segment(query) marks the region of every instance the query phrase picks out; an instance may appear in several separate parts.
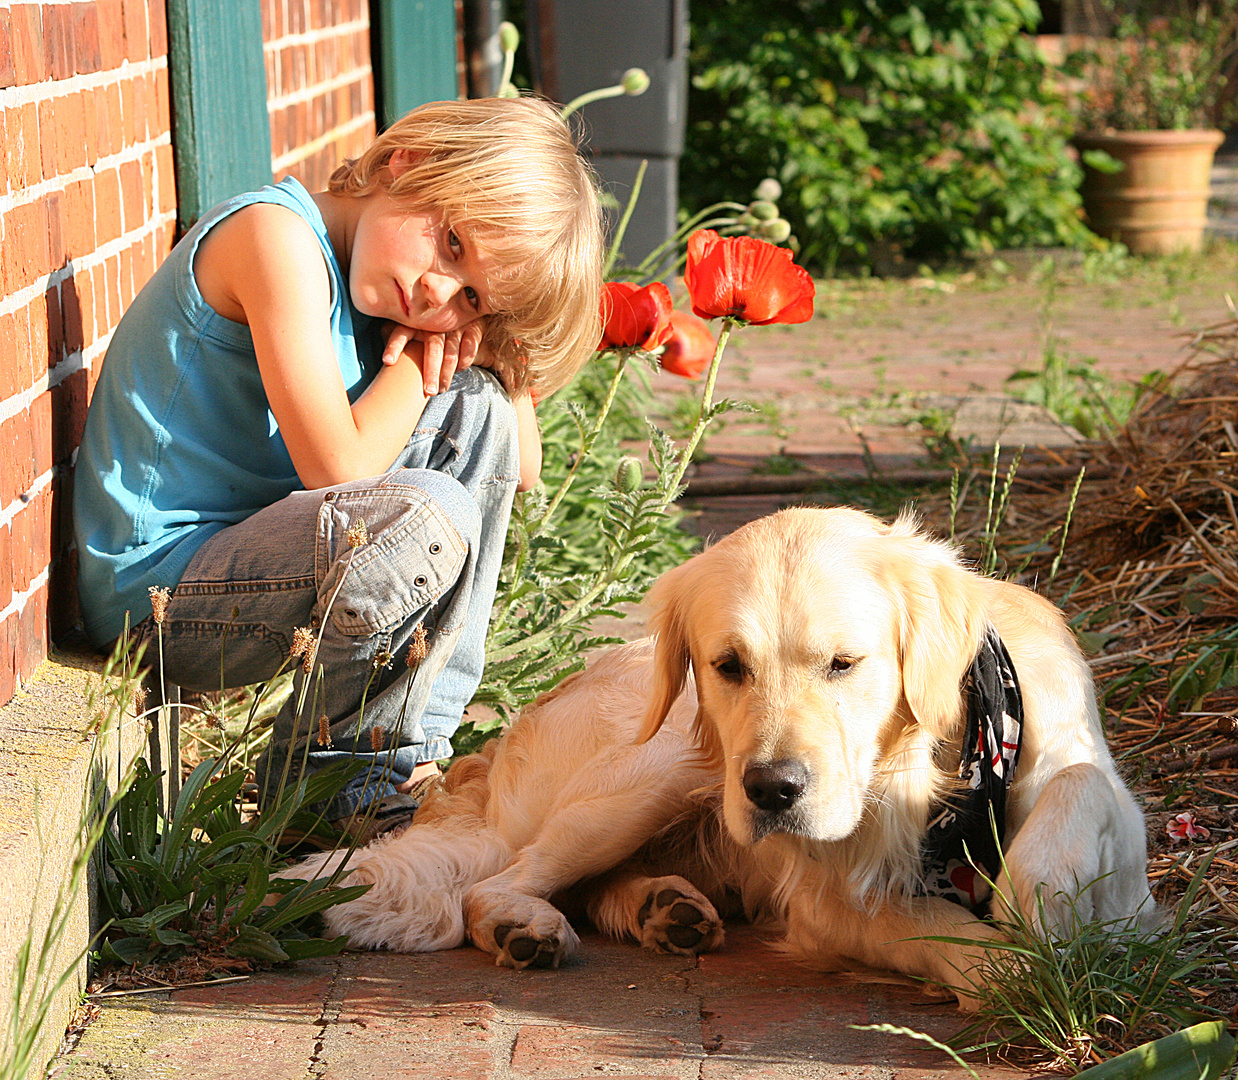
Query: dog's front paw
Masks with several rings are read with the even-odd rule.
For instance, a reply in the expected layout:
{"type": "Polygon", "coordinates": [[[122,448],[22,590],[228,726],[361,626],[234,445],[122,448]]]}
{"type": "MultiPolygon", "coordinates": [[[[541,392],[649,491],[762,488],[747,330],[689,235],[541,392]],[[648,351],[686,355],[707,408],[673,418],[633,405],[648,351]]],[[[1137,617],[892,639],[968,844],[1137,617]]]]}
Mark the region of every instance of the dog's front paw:
{"type": "Polygon", "coordinates": [[[535,897],[517,896],[487,897],[484,914],[480,910],[478,890],[474,890],[466,902],[469,937],[478,948],[494,954],[496,965],[517,969],[533,968],[557,968],[563,960],[574,952],[580,941],[563,914],[547,902],[535,897]]]}
{"type": "Polygon", "coordinates": [[[498,950],[496,954],[496,965],[519,969],[527,967],[542,968],[557,968],[570,949],[563,935],[557,930],[543,931],[524,926],[500,924],[493,930],[493,940],[498,950]]]}
{"type": "Polygon", "coordinates": [[[665,952],[682,955],[694,955],[717,948],[723,943],[724,935],[721,919],[711,902],[683,878],[671,875],[649,881],[649,893],[638,914],[641,945],[665,952]]]}

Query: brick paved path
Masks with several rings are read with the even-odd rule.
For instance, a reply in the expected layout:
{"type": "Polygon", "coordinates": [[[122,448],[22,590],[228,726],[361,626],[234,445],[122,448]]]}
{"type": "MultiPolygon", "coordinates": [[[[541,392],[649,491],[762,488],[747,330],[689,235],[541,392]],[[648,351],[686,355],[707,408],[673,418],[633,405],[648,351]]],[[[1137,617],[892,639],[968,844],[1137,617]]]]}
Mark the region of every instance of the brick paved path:
{"type": "MultiPolygon", "coordinates": [[[[140,1080],[184,1076],[199,1080],[359,1080],[371,1078],[565,1080],[599,1076],[670,1077],[686,1080],[845,1078],[856,1080],[952,1080],[966,1076],[944,1054],[922,1043],[882,1033],[853,1031],[849,1026],[891,1022],[943,1038],[959,1028],[959,1014],[908,984],[867,984],[811,973],[776,956],[751,928],[738,927],[724,950],[694,962],[608,942],[586,933],[580,954],[559,971],[498,969],[472,948],[428,955],[349,954],[215,988],[112,1000],[78,1047],[52,1075],[58,1080],[140,1080]]],[[[1010,1070],[981,1068],[985,1080],[1023,1075],[1010,1070]]]]}

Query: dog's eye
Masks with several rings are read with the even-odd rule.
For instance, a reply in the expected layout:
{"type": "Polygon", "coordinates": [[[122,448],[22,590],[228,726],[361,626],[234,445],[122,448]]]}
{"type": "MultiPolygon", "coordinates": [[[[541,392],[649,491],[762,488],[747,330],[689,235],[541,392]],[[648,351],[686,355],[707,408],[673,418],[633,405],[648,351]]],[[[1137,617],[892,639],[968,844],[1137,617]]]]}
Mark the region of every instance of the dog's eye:
{"type": "Polygon", "coordinates": [[[829,668],[829,675],[835,675],[844,673],[852,669],[856,662],[854,659],[842,656],[835,656],[831,662],[829,668]]]}
{"type": "Polygon", "coordinates": [[[715,663],[715,670],[727,681],[738,683],[742,681],[745,675],[745,669],[738,657],[732,654],[724,657],[715,663]]]}

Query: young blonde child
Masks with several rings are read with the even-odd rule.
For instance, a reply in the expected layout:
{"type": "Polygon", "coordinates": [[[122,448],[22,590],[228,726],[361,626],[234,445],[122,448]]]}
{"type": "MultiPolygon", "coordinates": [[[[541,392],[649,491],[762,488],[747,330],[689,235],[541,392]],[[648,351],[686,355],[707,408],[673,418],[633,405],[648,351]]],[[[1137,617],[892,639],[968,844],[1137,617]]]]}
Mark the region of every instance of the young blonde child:
{"type": "MultiPolygon", "coordinates": [[[[549,393],[569,380],[597,343],[602,254],[601,220],[591,175],[555,108],[527,98],[435,103],[418,108],[380,135],[361,157],[338,168],[327,191],[311,194],[293,179],[229,200],[206,214],[183,238],[119,323],[102,367],[77,460],[74,508],[83,617],[90,636],[103,646],[150,611],[150,587],[174,589],[161,629],[165,678],[194,690],[251,684],[271,677],[310,630],[323,635],[316,659],[325,672],[313,716],[296,717],[297,692],[280,713],[258,769],[261,797],[269,801],[291,759],[293,775],[351,757],[357,775],[325,811],[331,820],[356,823],[362,811],[384,824],[406,818],[416,803],[406,793],[442,757],[481,676],[485,635],[514,491],[536,482],[542,454],[530,392],[549,393]]],[[[149,617],[137,629],[149,642],[155,632],[149,617]]]]}

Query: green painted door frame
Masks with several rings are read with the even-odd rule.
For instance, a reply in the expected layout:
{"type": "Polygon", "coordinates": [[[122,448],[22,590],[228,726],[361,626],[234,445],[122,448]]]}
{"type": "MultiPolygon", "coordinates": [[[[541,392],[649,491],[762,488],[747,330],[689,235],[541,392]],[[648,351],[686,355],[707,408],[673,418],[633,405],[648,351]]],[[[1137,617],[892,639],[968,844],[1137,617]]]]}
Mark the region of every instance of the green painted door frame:
{"type": "Polygon", "coordinates": [[[371,0],[371,43],[375,80],[377,124],[380,131],[416,106],[429,101],[457,99],[460,95],[460,81],[457,0],[371,0]]]}
{"type": "Polygon", "coordinates": [[[271,183],[271,144],[261,16],[259,0],[167,0],[173,144],[175,158],[179,231],[183,232],[209,208],[234,195],[271,183]]]}

